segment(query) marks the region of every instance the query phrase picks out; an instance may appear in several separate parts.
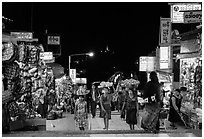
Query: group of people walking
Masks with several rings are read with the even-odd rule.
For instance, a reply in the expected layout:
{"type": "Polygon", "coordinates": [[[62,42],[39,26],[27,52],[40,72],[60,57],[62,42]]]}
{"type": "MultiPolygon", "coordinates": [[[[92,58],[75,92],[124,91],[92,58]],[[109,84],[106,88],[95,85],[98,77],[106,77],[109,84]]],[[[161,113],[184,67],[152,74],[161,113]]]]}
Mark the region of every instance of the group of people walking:
{"type": "MultiPolygon", "coordinates": [[[[115,90],[113,85],[111,90],[110,87],[103,87],[100,92],[96,85],[92,85],[92,88],[89,94],[91,101],[86,101],[84,97],[86,95],[79,95],[75,105],[74,117],[78,126],[80,130],[84,130],[88,123],[88,118],[89,106],[86,105],[90,102],[91,106],[91,110],[92,118],[95,118],[96,114],[97,105],[99,105],[100,113],[99,117],[104,118],[104,130],[109,130],[109,121],[111,118],[111,103],[116,93],[117,95],[117,99],[118,111],[120,111],[120,117],[126,121],[130,128],[130,130],[134,130],[139,118],[139,108],[137,88],[133,87],[128,88],[128,87],[117,86],[115,90]]],[[[144,114],[141,121],[141,126],[144,130],[149,132],[158,133],[160,125],[159,120],[162,102],[161,92],[161,85],[159,82],[156,72],[150,72],[150,80],[145,86],[143,95],[144,103],[145,103],[144,110],[144,114]]],[[[169,121],[173,124],[170,125],[175,128],[175,124],[180,118],[178,114],[180,113],[181,101],[182,98],[180,94],[180,89],[177,89],[172,93],[170,103],[169,121]]]]}

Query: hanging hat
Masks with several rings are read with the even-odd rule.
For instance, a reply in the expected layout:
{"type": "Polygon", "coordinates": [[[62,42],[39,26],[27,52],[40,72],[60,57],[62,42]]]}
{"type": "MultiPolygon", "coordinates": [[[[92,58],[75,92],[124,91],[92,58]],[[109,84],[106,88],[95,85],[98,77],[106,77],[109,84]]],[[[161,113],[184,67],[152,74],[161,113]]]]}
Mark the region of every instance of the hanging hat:
{"type": "Polygon", "coordinates": [[[109,89],[109,87],[113,86],[113,83],[111,82],[103,82],[105,81],[101,82],[99,86],[97,87],[100,88],[104,88],[105,87],[109,89]]]}
{"type": "Polygon", "coordinates": [[[79,96],[83,96],[89,93],[88,91],[81,86],[80,86],[76,92],[76,95],[79,96]]]}

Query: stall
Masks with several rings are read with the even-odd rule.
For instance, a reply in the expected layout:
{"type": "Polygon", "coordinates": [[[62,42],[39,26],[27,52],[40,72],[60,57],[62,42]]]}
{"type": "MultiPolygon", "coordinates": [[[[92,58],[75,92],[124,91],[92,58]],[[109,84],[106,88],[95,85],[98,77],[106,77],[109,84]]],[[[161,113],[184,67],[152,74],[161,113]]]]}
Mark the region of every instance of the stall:
{"type": "Polygon", "coordinates": [[[5,127],[9,130],[20,130],[18,129],[26,130],[31,129],[42,130],[46,130],[46,105],[45,98],[47,91],[49,88],[48,86],[49,82],[47,78],[47,69],[45,65],[44,61],[39,59],[39,54],[43,51],[42,47],[37,43],[38,39],[28,38],[24,38],[21,36],[3,35],[2,42],[2,73],[4,78],[3,83],[4,89],[2,93],[4,114],[2,114],[5,127]],[[39,112],[39,107],[42,107],[44,112],[43,113],[39,112]]]}
{"type": "Polygon", "coordinates": [[[201,126],[202,122],[202,51],[202,42],[201,44],[202,38],[202,30],[200,29],[196,29],[196,30],[179,35],[181,36],[181,50],[180,54],[177,55],[177,61],[179,58],[180,62],[180,87],[185,87],[187,88],[187,92],[183,94],[183,100],[182,104],[181,111],[186,120],[187,124],[191,127],[195,129],[199,129],[203,126],[201,126]]]}
{"type": "MultiPolygon", "coordinates": [[[[69,103],[68,105],[69,100],[71,97],[73,93],[73,83],[70,77],[65,75],[61,76],[56,76],[60,74],[55,72],[57,71],[53,70],[55,74],[55,81],[54,79],[55,85],[55,96],[53,96],[54,101],[51,103],[50,103],[48,115],[47,119],[49,120],[53,120],[58,118],[62,118],[63,114],[63,112],[68,112],[69,103]]],[[[58,72],[60,72],[59,70],[58,72]]]]}

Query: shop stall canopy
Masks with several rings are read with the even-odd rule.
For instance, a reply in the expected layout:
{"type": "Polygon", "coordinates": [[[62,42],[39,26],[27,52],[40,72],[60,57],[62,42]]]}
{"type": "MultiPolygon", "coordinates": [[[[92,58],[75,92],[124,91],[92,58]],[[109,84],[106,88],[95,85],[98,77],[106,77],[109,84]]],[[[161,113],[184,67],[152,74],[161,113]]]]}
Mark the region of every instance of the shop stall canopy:
{"type": "Polygon", "coordinates": [[[51,68],[52,68],[54,76],[56,79],[60,78],[65,75],[64,70],[64,66],[63,68],[60,64],[56,63],[47,63],[47,66],[51,68]]]}
{"type": "Polygon", "coordinates": [[[190,58],[195,57],[201,57],[202,53],[201,37],[202,35],[202,28],[201,28],[188,32],[184,33],[179,35],[179,37],[181,37],[180,43],[181,47],[181,50],[179,55],[178,53],[176,59],[190,58]]]}

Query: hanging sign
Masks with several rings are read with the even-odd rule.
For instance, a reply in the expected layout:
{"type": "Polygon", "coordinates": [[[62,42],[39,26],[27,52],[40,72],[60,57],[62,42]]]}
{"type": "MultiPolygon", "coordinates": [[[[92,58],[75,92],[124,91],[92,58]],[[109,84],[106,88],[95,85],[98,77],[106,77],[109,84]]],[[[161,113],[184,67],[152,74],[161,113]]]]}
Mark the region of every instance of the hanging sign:
{"type": "Polygon", "coordinates": [[[193,11],[189,12],[184,12],[184,23],[201,23],[202,21],[202,11],[193,11]]]}
{"type": "Polygon", "coordinates": [[[50,37],[49,35],[47,40],[48,42],[47,41],[48,45],[60,45],[60,36],[53,36],[50,35],[50,37]]]}
{"type": "Polygon", "coordinates": [[[54,63],[55,61],[55,57],[54,57],[51,59],[44,60],[45,63],[54,63]]]}
{"type": "Polygon", "coordinates": [[[15,49],[13,44],[11,43],[5,43],[3,44],[2,45],[2,60],[3,62],[7,61],[11,61],[9,60],[14,59],[12,58],[15,54],[15,49]]]}
{"type": "Polygon", "coordinates": [[[12,32],[10,33],[12,37],[19,39],[33,39],[33,33],[31,32],[12,32]]]}
{"type": "Polygon", "coordinates": [[[81,84],[87,84],[87,78],[76,78],[76,83],[81,84]]]}
{"type": "Polygon", "coordinates": [[[144,56],[143,56],[141,57],[140,58],[139,71],[144,71],[149,72],[157,70],[156,69],[156,57],[144,56]]]}
{"type": "Polygon", "coordinates": [[[159,59],[160,64],[158,65],[160,65],[160,69],[168,69],[169,67],[169,63],[170,65],[169,60],[169,47],[160,47],[160,61],[159,59]]]}
{"type": "Polygon", "coordinates": [[[40,52],[40,59],[47,60],[52,60],[53,58],[53,53],[51,52],[40,52]]]}
{"type": "Polygon", "coordinates": [[[160,44],[169,43],[170,43],[171,37],[171,19],[169,18],[160,18],[160,44]]]}
{"type": "Polygon", "coordinates": [[[174,23],[184,23],[184,10],[186,13],[186,11],[201,10],[202,10],[201,4],[197,3],[176,3],[172,5],[171,6],[171,22],[174,23]]]}
{"type": "Polygon", "coordinates": [[[71,80],[72,78],[73,83],[76,83],[76,69],[70,69],[69,73],[71,80]]]}

